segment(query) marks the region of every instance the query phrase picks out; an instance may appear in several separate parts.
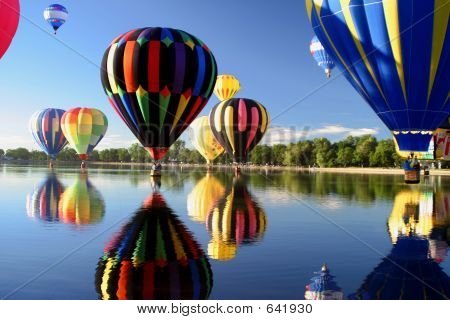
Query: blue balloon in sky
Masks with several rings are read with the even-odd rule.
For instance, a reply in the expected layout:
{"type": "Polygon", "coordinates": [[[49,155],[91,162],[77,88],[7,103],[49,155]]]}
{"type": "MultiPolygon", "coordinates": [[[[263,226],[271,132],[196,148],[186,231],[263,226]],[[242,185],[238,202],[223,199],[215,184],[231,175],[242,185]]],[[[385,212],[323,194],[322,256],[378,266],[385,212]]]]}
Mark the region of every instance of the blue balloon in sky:
{"type": "Polygon", "coordinates": [[[450,51],[450,35],[448,31],[449,9],[448,0],[399,0],[395,1],[365,0],[306,0],[307,13],[317,36],[327,52],[343,72],[347,79],[373,109],[394,135],[401,151],[427,151],[433,133],[450,113],[449,93],[450,85],[450,62],[448,58],[450,51]]]}
{"type": "Polygon", "coordinates": [[[318,66],[322,67],[325,71],[327,77],[328,79],[331,75],[331,71],[335,66],[335,65],[330,55],[326,52],[324,48],[316,36],[314,36],[310,44],[310,50],[313,57],[316,61],[318,64],[318,66]]]}
{"type": "Polygon", "coordinates": [[[45,9],[43,14],[46,21],[51,25],[55,32],[65,23],[68,17],[68,13],[67,9],[63,6],[59,4],[53,4],[51,5],[50,5],[45,9]]]}
{"type": "Polygon", "coordinates": [[[61,119],[65,111],[60,109],[55,109],[49,108],[35,113],[31,118],[29,124],[31,133],[39,146],[40,146],[42,150],[54,159],[57,154],[62,150],[67,143],[67,141],[61,129],[61,119]]]}

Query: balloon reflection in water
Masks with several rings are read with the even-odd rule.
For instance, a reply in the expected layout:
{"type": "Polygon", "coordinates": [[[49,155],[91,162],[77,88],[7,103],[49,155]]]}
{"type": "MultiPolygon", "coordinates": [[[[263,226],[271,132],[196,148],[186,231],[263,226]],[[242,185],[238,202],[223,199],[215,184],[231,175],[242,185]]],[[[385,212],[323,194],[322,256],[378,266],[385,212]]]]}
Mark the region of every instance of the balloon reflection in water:
{"type": "Polygon", "coordinates": [[[208,247],[208,253],[212,258],[220,260],[226,260],[233,259],[236,254],[237,246],[241,244],[246,244],[253,243],[261,239],[266,229],[267,221],[266,216],[263,210],[253,198],[247,188],[242,176],[234,181],[230,192],[220,200],[217,203],[207,217],[207,229],[212,235],[212,239],[208,247]]]}
{"type": "Polygon", "coordinates": [[[306,300],[343,300],[344,296],[342,289],[338,286],[334,280],[334,276],[331,275],[327,266],[323,265],[320,271],[315,273],[317,274],[311,279],[311,283],[306,286],[305,297],[306,300]]]}
{"type": "Polygon", "coordinates": [[[33,194],[27,196],[27,212],[28,216],[33,217],[37,217],[45,221],[52,222],[56,222],[59,220],[58,213],[58,203],[62,194],[64,190],[64,186],[60,182],[55,174],[51,172],[46,178],[34,192],[33,194]]]}
{"type": "Polygon", "coordinates": [[[349,298],[364,299],[381,299],[385,300],[398,299],[412,299],[416,300],[429,299],[450,299],[450,279],[437,262],[429,258],[428,254],[429,250],[429,245],[427,240],[415,236],[410,237],[399,237],[390,254],[374,269],[354,295],[349,298]]]}
{"type": "Polygon", "coordinates": [[[211,211],[220,198],[222,198],[225,193],[225,189],[218,179],[209,173],[198,182],[187,198],[187,206],[188,214],[194,222],[195,221],[205,223],[207,218],[208,213],[211,211]]]}
{"type": "Polygon", "coordinates": [[[103,198],[99,191],[92,185],[88,179],[87,174],[81,173],[73,184],[68,188],[65,191],[62,195],[58,207],[58,211],[60,222],[81,225],[92,224],[100,222],[103,219],[105,211],[105,206],[103,198]]]}
{"type": "Polygon", "coordinates": [[[96,288],[101,299],[208,299],[213,285],[213,274],[208,260],[200,246],[194,239],[192,235],[167,205],[160,193],[154,193],[145,202],[130,221],[112,238],[105,248],[104,254],[99,262],[96,273],[96,288]]]}
{"type": "Polygon", "coordinates": [[[402,189],[396,195],[392,212],[388,220],[388,231],[394,245],[390,253],[372,272],[365,280],[361,287],[349,298],[365,299],[450,299],[450,279],[438,264],[446,258],[447,250],[447,243],[436,237],[437,230],[448,229],[449,215],[448,207],[446,206],[449,193],[442,190],[436,192],[431,188],[402,189]]]}
{"type": "Polygon", "coordinates": [[[393,209],[388,221],[388,231],[394,244],[396,243],[398,238],[404,236],[416,236],[422,238],[427,239],[429,243],[430,256],[437,262],[441,262],[445,260],[447,256],[447,250],[449,242],[450,228],[450,218],[449,201],[450,193],[441,190],[435,192],[431,189],[408,189],[398,192],[395,198],[393,209]]]}

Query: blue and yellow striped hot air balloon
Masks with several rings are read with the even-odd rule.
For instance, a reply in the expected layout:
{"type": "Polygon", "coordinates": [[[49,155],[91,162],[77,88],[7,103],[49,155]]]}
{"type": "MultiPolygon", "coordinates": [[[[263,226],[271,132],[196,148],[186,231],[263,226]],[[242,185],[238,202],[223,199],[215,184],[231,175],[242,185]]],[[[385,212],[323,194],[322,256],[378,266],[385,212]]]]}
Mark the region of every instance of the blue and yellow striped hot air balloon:
{"type": "Polygon", "coordinates": [[[30,131],[32,134],[36,142],[43,151],[53,159],[55,158],[58,153],[62,150],[67,143],[66,139],[61,128],[61,120],[65,111],[60,109],[48,108],[35,113],[31,118],[29,124],[30,131]]]}
{"type": "Polygon", "coordinates": [[[310,50],[311,54],[316,61],[318,65],[319,66],[324,69],[325,73],[328,79],[331,75],[331,71],[335,66],[334,62],[330,56],[326,51],[316,36],[314,36],[310,44],[310,50]]]}
{"type": "Polygon", "coordinates": [[[447,31],[449,18],[450,4],[449,0],[406,1],[408,0],[306,0],[307,13],[318,38],[335,63],[340,67],[347,79],[373,109],[395,136],[401,151],[427,151],[433,132],[449,114],[450,66],[448,56],[450,52],[450,35],[447,31]]]}

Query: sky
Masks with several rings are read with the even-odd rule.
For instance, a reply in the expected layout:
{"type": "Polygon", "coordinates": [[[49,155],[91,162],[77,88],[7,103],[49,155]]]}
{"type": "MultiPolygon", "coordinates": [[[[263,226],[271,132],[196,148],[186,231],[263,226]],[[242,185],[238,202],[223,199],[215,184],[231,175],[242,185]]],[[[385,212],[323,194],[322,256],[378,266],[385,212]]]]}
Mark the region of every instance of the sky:
{"type": "MultiPolygon", "coordinates": [[[[327,79],[310,54],[309,45],[313,32],[307,17],[304,1],[300,0],[267,1],[243,0],[126,0],[63,0],[59,1],[69,10],[69,18],[55,37],[51,28],[43,18],[43,10],[50,4],[48,0],[21,0],[21,17],[16,35],[9,49],[0,61],[0,149],[23,147],[38,149],[28,129],[28,120],[34,112],[44,108],[55,107],[65,109],[76,107],[91,107],[100,109],[107,115],[109,122],[108,132],[97,148],[126,147],[137,141],[109,104],[100,82],[100,66],[104,51],[115,37],[134,28],[156,26],[177,28],[191,33],[204,41],[212,51],[217,61],[219,73],[229,73],[235,75],[240,81],[242,89],[237,96],[258,100],[266,107],[271,116],[271,124],[265,140],[269,144],[289,142],[304,138],[326,137],[333,141],[339,140],[348,135],[374,134],[378,138],[389,138],[389,131],[335,67],[332,79],[327,79]]],[[[201,115],[206,115],[219,100],[213,95],[201,115]]],[[[182,139],[188,140],[185,134],[182,139]]]]}

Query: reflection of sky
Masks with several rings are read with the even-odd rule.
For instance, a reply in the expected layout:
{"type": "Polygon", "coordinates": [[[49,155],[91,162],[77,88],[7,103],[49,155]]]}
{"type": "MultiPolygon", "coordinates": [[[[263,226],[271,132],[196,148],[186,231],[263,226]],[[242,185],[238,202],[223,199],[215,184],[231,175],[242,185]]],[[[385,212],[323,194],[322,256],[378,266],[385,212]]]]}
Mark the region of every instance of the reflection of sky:
{"type": "MultiPolygon", "coordinates": [[[[279,180],[279,187],[246,185],[267,216],[267,227],[262,240],[253,244],[240,247],[234,259],[224,262],[210,260],[214,276],[214,287],[210,298],[227,299],[256,298],[303,299],[305,284],[310,282],[311,275],[325,262],[330,266],[337,283],[346,294],[354,292],[381,261],[381,257],[325,219],[330,219],[385,255],[392,251],[391,239],[387,231],[387,222],[392,212],[397,189],[405,188],[400,177],[377,177],[377,189],[395,187],[394,191],[377,196],[369,205],[363,201],[355,201],[353,196],[332,193],[321,195],[293,193],[312,207],[323,213],[323,217],[300,202],[289,200],[288,195],[283,195],[283,181],[305,185],[311,184],[311,180],[302,174],[293,173],[289,180],[279,180]],[[324,204],[338,200],[340,207],[324,210],[324,204]]],[[[36,169],[20,168],[12,170],[2,167],[0,172],[0,246],[3,258],[0,267],[0,297],[15,288],[51,264],[59,260],[70,251],[87,244],[43,276],[16,294],[11,298],[64,298],[97,299],[93,279],[96,266],[106,244],[114,233],[128,220],[152,190],[149,176],[144,170],[137,175],[110,171],[103,173],[93,168],[89,168],[89,180],[103,196],[106,209],[105,215],[99,223],[80,230],[67,225],[38,223],[28,218],[26,212],[26,196],[46,177],[47,169],[36,169]]],[[[206,252],[211,237],[204,224],[192,221],[187,212],[187,196],[204,174],[191,174],[186,170],[166,174],[162,177],[161,189],[168,204],[206,252]]],[[[58,178],[64,186],[71,186],[78,174],[78,170],[65,171],[59,170],[58,178]]],[[[217,174],[217,178],[226,188],[232,182],[232,178],[217,174]]],[[[450,263],[448,258],[440,264],[446,274],[450,274],[450,263]]],[[[438,190],[450,182],[449,178],[441,176],[438,190]]],[[[366,185],[368,181],[354,178],[356,182],[366,185]]]]}

